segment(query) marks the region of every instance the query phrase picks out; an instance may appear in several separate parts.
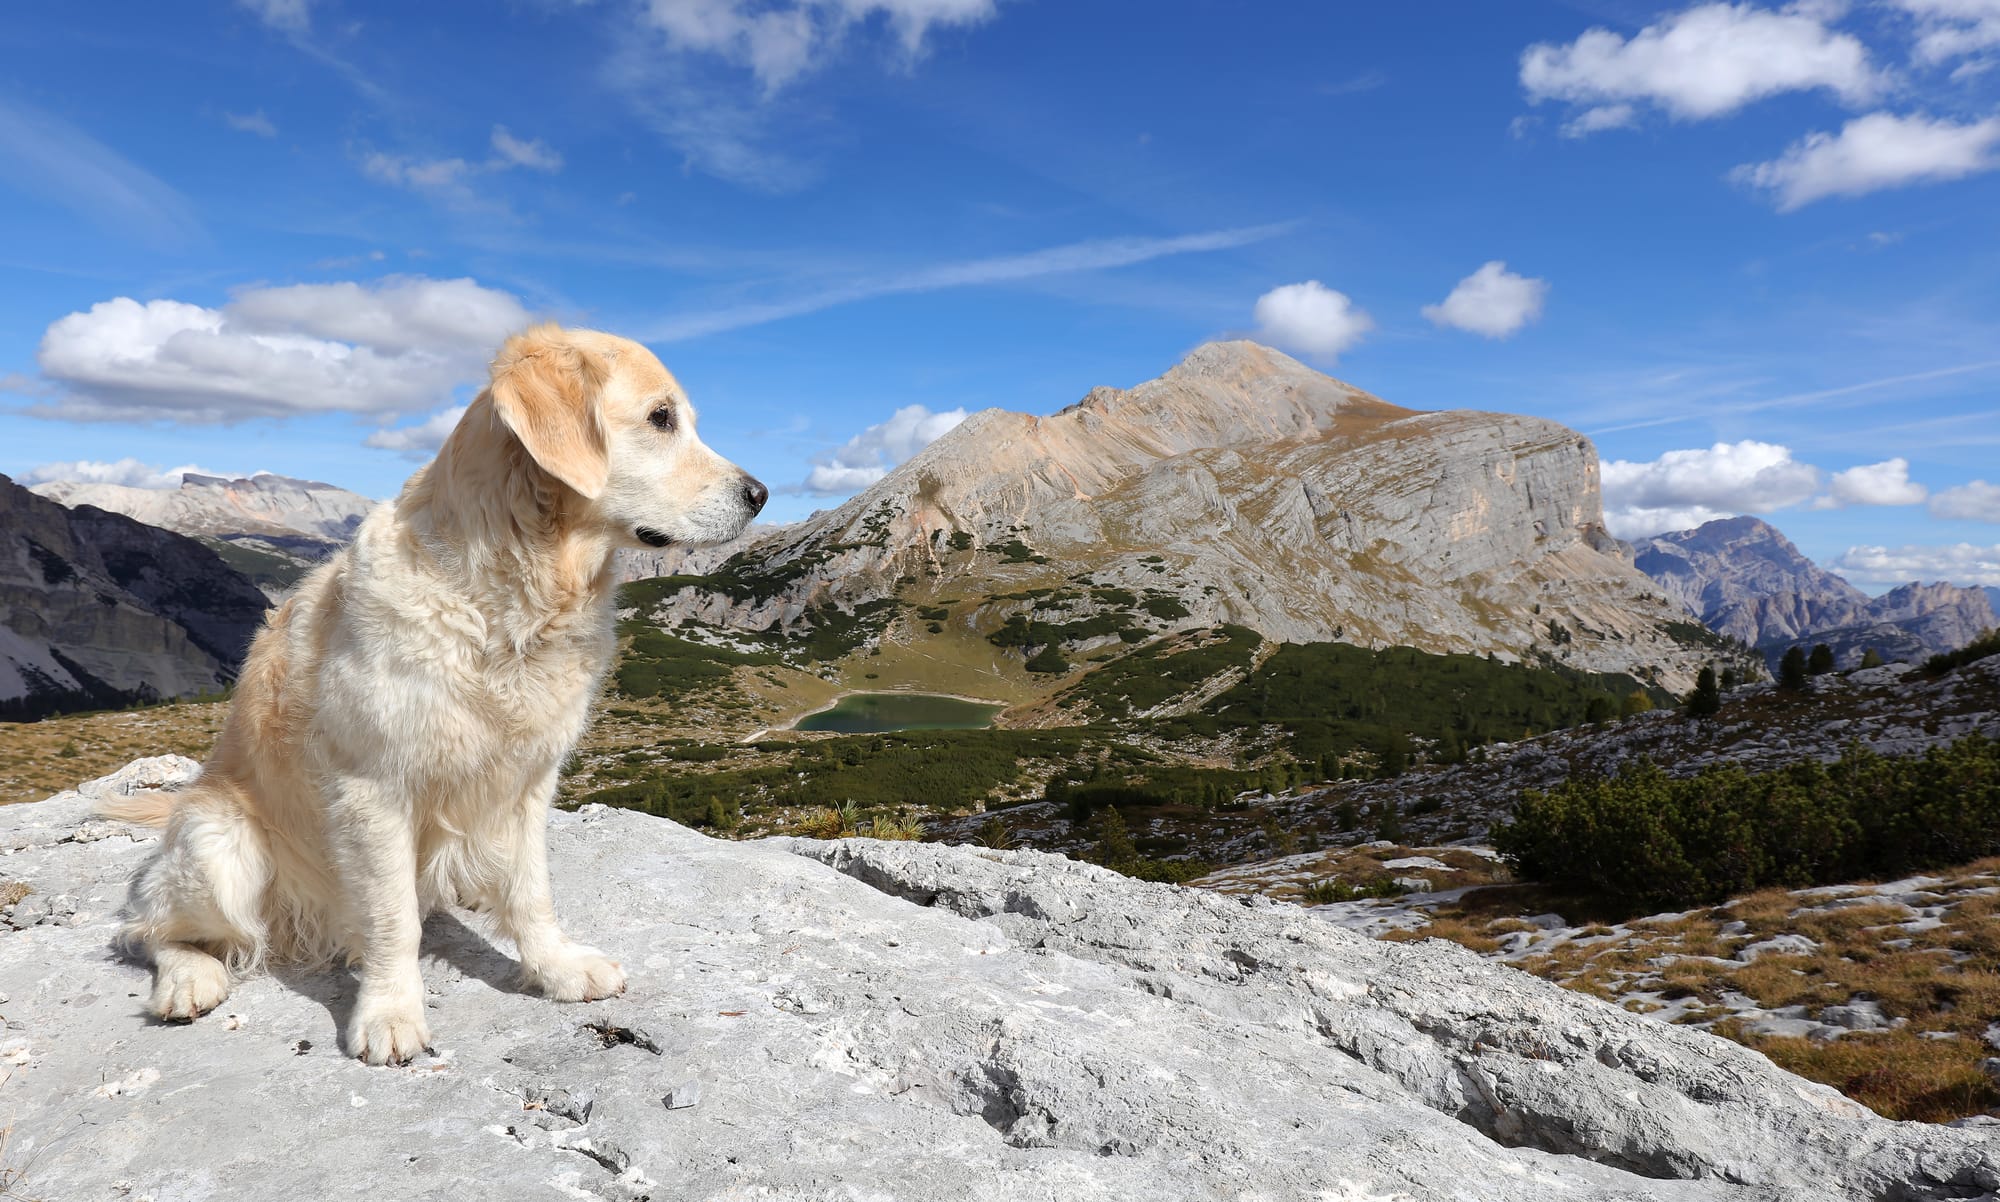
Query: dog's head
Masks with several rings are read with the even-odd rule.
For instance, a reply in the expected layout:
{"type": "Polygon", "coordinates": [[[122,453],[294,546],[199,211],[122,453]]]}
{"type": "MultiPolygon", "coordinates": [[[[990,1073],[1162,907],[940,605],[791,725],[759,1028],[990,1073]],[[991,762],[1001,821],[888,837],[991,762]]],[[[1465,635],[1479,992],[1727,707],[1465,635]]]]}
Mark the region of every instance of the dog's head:
{"type": "Polygon", "coordinates": [[[540,325],[508,340],[493,363],[490,393],[495,412],[540,468],[583,499],[585,519],[606,528],[623,542],[658,547],[719,542],[735,537],[762,508],[769,494],[764,485],[702,444],[695,431],[695,414],[679,384],[654,354],[635,341],[599,332],[540,325]]]}

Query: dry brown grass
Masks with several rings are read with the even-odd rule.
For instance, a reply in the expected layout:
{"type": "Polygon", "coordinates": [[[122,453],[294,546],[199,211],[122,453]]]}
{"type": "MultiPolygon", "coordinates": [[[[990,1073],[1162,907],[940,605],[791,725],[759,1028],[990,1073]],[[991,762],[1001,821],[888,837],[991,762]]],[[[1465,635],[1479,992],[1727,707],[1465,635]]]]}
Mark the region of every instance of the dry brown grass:
{"type": "Polygon", "coordinates": [[[0,804],[37,800],[108,773],[141,756],[174,753],[202,759],[219,733],[226,710],[226,702],[174,703],[134,710],[55,717],[32,723],[0,723],[0,804]]]}
{"type": "Polygon", "coordinates": [[[2000,1107],[2000,1090],[1979,1065],[1986,1052],[1978,1042],[1962,1039],[1926,1039],[1907,1029],[1881,1033],[1852,1034],[1824,1044],[1800,1038],[1753,1035],[1719,1023],[1717,1031],[1766,1055],[1776,1064],[1802,1076],[1830,1085],[1890,1119],[1943,1122],[2000,1107]]]}
{"type": "Polygon", "coordinates": [[[1499,949],[1499,940],[1485,933],[1480,927],[1458,918],[1440,917],[1424,927],[1413,930],[1395,930],[1385,933],[1382,937],[1386,941],[1407,942],[1431,938],[1445,939],[1482,954],[1489,954],[1499,949]]]}
{"type": "Polygon", "coordinates": [[[13,906],[34,892],[33,888],[23,881],[5,881],[0,883],[0,908],[13,906]]]}

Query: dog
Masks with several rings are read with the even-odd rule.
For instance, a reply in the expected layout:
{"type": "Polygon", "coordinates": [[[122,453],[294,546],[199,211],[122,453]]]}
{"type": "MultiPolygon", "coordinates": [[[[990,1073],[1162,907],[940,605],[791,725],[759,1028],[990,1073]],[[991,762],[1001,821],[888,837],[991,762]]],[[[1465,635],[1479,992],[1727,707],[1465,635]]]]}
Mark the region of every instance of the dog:
{"type": "Polygon", "coordinates": [[[580,738],[615,653],[613,552],[622,547],[708,544],[733,539],[768,500],[766,487],[700,442],[684,391],[657,358],[639,343],[604,333],[540,325],[508,340],[492,364],[491,377],[432,460],[361,524],[352,543],[304,578],[253,639],[222,733],[196,780],[183,791],[113,803],[109,816],[166,827],[157,850],[134,874],[123,942],[155,968],[149,1010],[163,1020],[188,1022],[222,1002],[233,979],[270,962],[358,964],[358,999],[345,1031],[346,1051],[370,1064],[406,1063],[429,1045],[419,964],[420,926],[430,909],[454,903],[485,911],[516,945],[524,983],[553,1000],[584,1001],[619,994],[626,986],[620,962],[563,934],[551,903],[545,828],[560,769],[580,738]]]}

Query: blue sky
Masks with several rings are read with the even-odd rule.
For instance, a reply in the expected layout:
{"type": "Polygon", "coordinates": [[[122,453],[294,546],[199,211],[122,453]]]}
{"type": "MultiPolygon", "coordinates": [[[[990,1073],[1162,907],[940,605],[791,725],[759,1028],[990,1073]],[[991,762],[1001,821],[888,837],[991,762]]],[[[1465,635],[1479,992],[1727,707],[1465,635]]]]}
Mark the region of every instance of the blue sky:
{"type": "Polygon", "coordinates": [[[2000,585],[2000,72],[2000,0],[1803,1],[1792,5],[1104,3],[1082,0],[555,0],[413,5],[334,0],[16,7],[0,38],[0,471],[30,479],[81,470],[134,482],[185,464],[230,473],[272,470],[390,496],[476,386],[498,336],[535,316],[596,325],[648,340],[691,390],[708,440],[773,485],[773,517],[797,518],[893,465],[966,411],[991,406],[1048,413],[1099,384],[1134,385],[1215,336],[1257,336],[1400,405],[1537,413],[1591,433],[1603,453],[1614,526],[1627,535],[1733,512],[1758,512],[1869,588],[1916,576],[2000,585]]]}

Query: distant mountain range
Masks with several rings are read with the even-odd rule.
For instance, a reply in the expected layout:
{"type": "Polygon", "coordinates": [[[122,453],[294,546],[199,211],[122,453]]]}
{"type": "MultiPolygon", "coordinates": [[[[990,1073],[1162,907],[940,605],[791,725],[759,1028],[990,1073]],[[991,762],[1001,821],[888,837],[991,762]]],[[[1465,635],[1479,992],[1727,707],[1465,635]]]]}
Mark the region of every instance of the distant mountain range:
{"type": "Polygon", "coordinates": [[[1418,412],[1398,407],[1252,342],[1203,345],[1161,378],[1127,390],[1100,388],[1048,418],[994,409],[978,413],[842,506],[768,533],[704,576],[669,577],[652,612],[661,620],[756,632],[805,630],[869,617],[876,637],[919,650],[945,623],[906,615],[890,629],[888,601],[935,613],[948,608],[958,629],[991,636],[1010,621],[1019,625],[1018,655],[1097,652],[1167,631],[1240,624],[1274,640],[1416,646],[1637,675],[1678,691],[1718,644],[1631,563],[1626,548],[1603,529],[1597,453],[1585,437],[1549,420],[1477,411],[1418,412]]]}
{"type": "Polygon", "coordinates": [[[1659,535],[1635,542],[1635,564],[1713,630],[1756,647],[1772,665],[1792,646],[1825,643],[1843,668],[1856,665],[1871,648],[1888,660],[1915,660],[1962,645],[2000,623],[1996,610],[2000,590],[1912,582],[1872,599],[1839,576],[1814,564],[1774,527],[1752,516],[1714,520],[1696,529],[1659,535]]]}
{"type": "MultiPolygon", "coordinates": [[[[1543,419],[1467,410],[1419,412],[1398,407],[1254,343],[1203,345],[1162,377],[1127,390],[1100,388],[1048,418],[994,409],[979,412],[865,491],[798,524],[754,527],[724,547],[624,554],[619,579],[646,582],[635,607],[654,621],[697,638],[806,639],[818,660],[890,651],[928,684],[976,691],[977,677],[1004,677],[1015,695],[1059,688],[1074,659],[1102,665],[1157,634],[1243,626],[1277,642],[1406,646],[1629,675],[1679,693],[1701,664],[1729,659],[1732,638],[1774,661],[1791,645],[1827,642],[1845,667],[1872,649],[1894,661],[1957,647],[1996,625],[2000,590],[1913,583],[1873,599],[1805,557],[1771,525],[1746,516],[1624,545],[1604,531],[1596,450],[1578,433],[1543,419]]],[[[55,480],[28,490],[0,476],[6,562],[0,568],[0,713],[14,716],[191,693],[229,681],[264,604],[350,537],[375,501],[332,485],[265,474],[235,480],[189,473],[174,490],[55,480]]]]}
{"type": "Polygon", "coordinates": [[[220,689],[230,683],[268,604],[265,595],[210,548],[192,539],[94,506],[65,507],[0,476],[0,718],[30,718],[73,709],[111,707],[220,689]]]}
{"type": "Polygon", "coordinates": [[[178,489],[151,489],[97,482],[53,481],[33,486],[34,493],[69,506],[90,505],[203,541],[272,596],[293,584],[305,571],[351,539],[354,530],[378,502],[332,485],[266,473],[236,480],[186,472],[178,489]]]}

